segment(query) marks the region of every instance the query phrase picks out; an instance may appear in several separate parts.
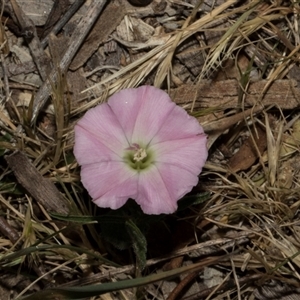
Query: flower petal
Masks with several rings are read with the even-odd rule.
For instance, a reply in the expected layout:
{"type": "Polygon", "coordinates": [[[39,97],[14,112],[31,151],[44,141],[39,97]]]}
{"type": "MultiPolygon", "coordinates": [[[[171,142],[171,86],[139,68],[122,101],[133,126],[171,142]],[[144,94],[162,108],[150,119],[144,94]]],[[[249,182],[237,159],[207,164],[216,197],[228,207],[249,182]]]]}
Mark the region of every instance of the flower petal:
{"type": "Polygon", "coordinates": [[[204,133],[202,126],[199,123],[196,118],[189,115],[182,107],[176,106],[173,110],[167,117],[162,125],[160,129],[152,140],[151,145],[162,141],[177,140],[181,139],[195,136],[204,133]]]}
{"type": "Polygon", "coordinates": [[[109,99],[108,104],[117,116],[120,123],[128,139],[132,143],[137,143],[141,142],[148,143],[160,129],[165,120],[171,112],[176,106],[169,97],[168,94],[161,90],[151,86],[143,86],[136,89],[125,89],[115,94],[109,99]]]}
{"type": "Polygon", "coordinates": [[[129,198],[136,198],[137,194],[138,178],[138,174],[127,167],[124,163],[118,162],[102,162],[82,166],[81,171],[81,179],[84,186],[86,188],[96,205],[100,207],[109,207],[112,209],[116,209],[124,205],[129,198]]]}
{"type": "Polygon", "coordinates": [[[186,194],[191,191],[193,187],[198,183],[198,177],[194,174],[186,170],[183,170],[179,167],[167,164],[162,164],[157,168],[155,165],[150,172],[141,173],[139,180],[139,193],[136,201],[141,207],[144,213],[149,214],[166,214],[175,212],[177,208],[177,201],[181,199],[186,194]]]}
{"type": "Polygon", "coordinates": [[[179,167],[192,173],[195,175],[199,175],[204,165],[208,155],[208,151],[206,145],[207,140],[206,135],[202,134],[197,136],[192,137],[178,140],[174,140],[158,143],[153,145],[148,149],[155,153],[155,164],[160,165],[160,163],[169,164],[179,167]]]}
{"type": "Polygon", "coordinates": [[[117,154],[110,149],[98,138],[92,133],[91,133],[84,128],[76,125],[75,128],[75,138],[76,142],[74,146],[74,154],[77,160],[80,165],[95,163],[103,161],[120,161],[121,159],[117,154]]]}
{"type": "Polygon", "coordinates": [[[177,208],[177,199],[173,198],[172,190],[169,190],[159,172],[157,168],[153,165],[149,170],[140,173],[139,177],[138,192],[138,197],[134,199],[141,207],[144,213],[148,214],[152,214],[173,213],[177,208]]]}
{"type": "MultiPolygon", "coordinates": [[[[124,152],[124,149],[129,146],[128,142],[118,119],[111,109],[108,104],[103,104],[91,109],[85,114],[83,118],[79,120],[75,127],[75,137],[76,141],[75,146],[75,156],[81,165],[85,159],[83,156],[87,150],[82,148],[89,148],[90,144],[88,143],[85,147],[83,143],[91,139],[91,148],[94,144],[93,140],[99,141],[95,144],[100,147],[99,152],[105,151],[104,152],[103,160],[107,160],[109,156],[116,157],[112,154],[122,157],[124,152]],[[86,138],[82,137],[87,133],[89,134],[86,138]],[[100,146],[101,143],[104,146],[100,146]]],[[[95,162],[99,161],[99,154],[96,158],[95,162]]]]}
{"type": "Polygon", "coordinates": [[[169,191],[172,191],[173,198],[179,200],[186,194],[191,191],[193,187],[197,184],[199,180],[198,176],[194,174],[188,170],[185,170],[180,167],[168,164],[163,164],[163,163],[157,166],[159,172],[161,176],[164,180],[166,186],[169,191]]]}
{"type": "Polygon", "coordinates": [[[112,96],[106,104],[102,104],[88,111],[75,127],[75,140],[74,153],[79,163],[82,167],[81,172],[82,182],[96,204],[101,207],[119,208],[130,198],[135,199],[145,213],[151,214],[172,213],[177,209],[177,201],[192,189],[198,182],[198,176],[207,158],[206,136],[197,120],[190,116],[181,108],[176,106],[165,92],[156,88],[148,86],[144,86],[137,89],[125,89],[112,96]],[[142,147],[147,146],[146,150],[151,160],[147,168],[140,170],[132,169],[124,160],[125,151],[135,144],[142,147]]]}

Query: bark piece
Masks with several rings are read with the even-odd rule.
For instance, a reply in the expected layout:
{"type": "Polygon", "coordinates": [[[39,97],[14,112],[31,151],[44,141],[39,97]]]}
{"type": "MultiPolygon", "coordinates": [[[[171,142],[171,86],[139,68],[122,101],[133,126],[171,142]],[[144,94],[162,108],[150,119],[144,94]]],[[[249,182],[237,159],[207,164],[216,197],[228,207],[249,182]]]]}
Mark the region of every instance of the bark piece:
{"type": "Polygon", "coordinates": [[[53,2],[48,0],[30,1],[30,4],[28,3],[29,1],[27,0],[16,0],[16,1],[20,7],[26,15],[26,16],[32,20],[35,26],[43,26],[47,20],[47,16],[53,5],[53,2]]]}
{"type": "Polygon", "coordinates": [[[9,239],[13,244],[17,242],[20,237],[20,234],[7,222],[4,218],[0,216],[0,232],[5,236],[9,238],[9,239]]]}
{"type": "Polygon", "coordinates": [[[234,172],[242,170],[246,170],[254,164],[257,159],[258,159],[259,155],[255,147],[255,143],[260,154],[263,153],[267,146],[266,132],[260,126],[256,126],[256,130],[254,129],[250,130],[253,137],[249,136],[240,148],[235,154],[229,161],[229,168],[234,172]]]}
{"type": "Polygon", "coordinates": [[[79,101],[85,98],[87,94],[86,93],[82,93],[82,90],[84,90],[86,86],[86,78],[80,73],[82,73],[81,69],[79,69],[74,72],[70,71],[67,74],[68,87],[70,92],[71,92],[72,104],[72,109],[76,109],[79,105],[79,101]]]}
{"type": "Polygon", "coordinates": [[[29,160],[23,152],[17,151],[5,158],[9,166],[12,170],[18,181],[31,195],[38,203],[44,206],[46,210],[65,215],[69,213],[69,204],[68,202],[57,189],[53,183],[49,179],[45,178],[39,173],[35,167],[29,160]]]}
{"type": "MultiPolygon", "coordinates": [[[[48,35],[51,34],[56,35],[64,26],[71,18],[75,13],[82,5],[85,1],[86,0],[76,0],[67,10],[63,16],[61,16],[57,22],[51,30],[51,32],[47,33],[48,35]]],[[[41,42],[43,47],[45,48],[48,44],[48,36],[46,36],[41,42]]],[[[54,16],[55,15],[56,15],[55,9],[53,11],[54,16]]],[[[61,6],[61,4],[59,0],[56,1],[60,3],[61,6]]],[[[54,4],[54,8],[55,7],[56,4],[54,4]]]]}
{"type": "Polygon", "coordinates": [[[203,126],[205,132],[211,134],[216,132],[219,133],[224,131],[228,129],[232,126],[243,120],[251,115],[253,115],[262,111],[262,107],[257,107],[255,108],[246,110],[228,117],[219,119],[208,123],[205,123],[201,126],[203,126]]]}
{"type": "Polygon", "coordinates": [[[11,0],[12,7],[22,30],[25,39],[28,44],[31,54],[36,65],[40,75],[43,80],[46,80],[48,74],[50,69],[50,61],[44,52],[43,48],[37,35],[37,32],[33,22],[22,10],[19,6],[16,0],[11,0]]]}
{"type": "MultiPolygon", "coordinates": [[[[171,89],[170,94],[171,98],[178,104],[185,104],[187,109],[191,108],[194,100],[195,102],[195,108],[207,108],[220,107],[222,110],[230,108],[237,108],[241,107],[238,96],[240,87],[238,82],[235,80],[231,80],[217,81],[213,82],[208,80],[202,80],[198,85],[191,85],[187,84],[175,89],[171,89]]],[[[300,93],[296,80],[278,80],[274,81],[264,95],[262,95],[265,85],[269,82],[266,80],[259,81],[250,83],[245,95],[244,107],[250,107],[261,102],[265,106],[276,105],[282,109],[294,109],[300,105],[300,93]]]]}
{"type": "Polygon", "coordinates": [[[49,14],[48,14],[46,22],[45,22],[42,36],[44,37],[44,36],[48,35],[55,23],[57,23],[60,19],[65,13],[68,9],[69,5],[69,0],[55,0],[49,14]]]}
{"type": "MultiPolygon", "coordinates": [[[[21,74],[28,74],[33,72],[36,71],[36,66],[33,61],[29,61],[20,64],[10,63],[8,65],[8,75],[9,77],[21,74]]],[[[0,72],[0,77],[4,76],[3,75],[1,71],[0,72]]]]}
{"type": "MultiPolygon", "coordinates": [[[[73,33],[71,37],[70,42],[67,49],[62,58],[59,64],[59,73],[64,73],[68,68],[71,62],[82,43],[89,32],[94,23],[97,19],[107,1],[108,0],[93,0],[90,5],[86,16],[81,19],[73,33]]],[[[35,97],[33,105],[33,113],[31,122],[33,123],[37,116],[40,110],[45,104],[51,94],[53,84],[57,83],[58,77],[58,71],[55,67],[52,71],[47,79],[40,88],[35,97]]]]}
{"type": "Polygon", "coordinates": [[[278,281],[279,280],[273,280],[269,282],[268,282],[262,286],[255,289],[253,294],[255,295],[256,299],[261,300],[269,300],[273,299],[284,300],[296,300],[300,299],[300,288],[294,287],[296,286],[288,285],[287,283],[278,281]]]}
{"type": "Polygon", "coordinates": [[[193,76],[197,77],[199,73],[200,73],[204,63],[204,58],[203,54],[199,51],[199,46],[195,43],[191,45],[182,51],[177,54],[176,53],[176,58],[178,58],[182,64],[184,64],[192,74],[193,76]]]}
{"type": "Polygon", "coordinates": [[[211,149],[210,148],[217,139],[223,132],[244,119],[252,115],[260,113],[263,109],[259,106],[252,109],[252,108],[234,115],[214,121],[211,122],[207,124],[203,124],[203,126],[204,132],[209,134],[207,144],[208,149],[211,149]]]}
{"type": "Polygon", "coordinates": [[[71,65],[70,64],[70,69],[73,71],[77,69],[83,65],[99,47],[103,43],[107,40],[108,36],[112,33],[119,24],[124,16],[125,16],[126,12],[122,6],[118,6],[110,2],[103,11],[103,12],[93,28],[91,32],[87,37],[85,42],[74,59],[71,65]]]}

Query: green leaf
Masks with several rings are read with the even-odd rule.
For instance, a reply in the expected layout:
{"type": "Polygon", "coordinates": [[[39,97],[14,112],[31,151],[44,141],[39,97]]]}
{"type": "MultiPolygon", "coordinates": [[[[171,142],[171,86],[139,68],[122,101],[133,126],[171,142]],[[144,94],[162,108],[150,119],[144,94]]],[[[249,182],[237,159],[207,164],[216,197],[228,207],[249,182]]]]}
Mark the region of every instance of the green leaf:
{"type": "Polygon", "coordinates": [[[98,217],[91,216],[87,215],[88,216],[76,215],[64,215],[50,212],[51,217],[62,221],[78,223],[82,224],[86,224],[94,221],[98,221],[98,217]]]}
{"type": "Polygon", "coordinates": [[[36,252],[43,251],[48,251],[52,249],[67,249],[71,251],[74,251],[74,253],[84,253],[90,256],[91,257],[109,265],[115,266],[119,266],[117,264],[101,256],[101,255],[85,249],[73,246],[67,245],[39,245],[36,242],[35,246],[25,248],[10,254],[6,255],[0,256],[0,266],[3,267],[10,266],[11,262],[18,259],[23,256],[31,254],[36,252]]]}
{"type": "Polygon", "coordinates": [[[162,280],[165,280],[173,278],[185,272],[192,271],[198,271],[221,260],[229,257],[231,255],[226,255],[219,257],[215,257],[204,259],[200,262],[191,265],[185,266],[172,270],[149,275],[149,276],[115,282],[104,283],[95,285],[91,285],[79,287],[59,288],[50,289],[41,291],[31,295],[21,298],[21,300],[50,300],[54,299],[58,300],[79,299],[97,296],[105,293],[112,292],[119,290],[142,286],[162,280]]]}
{"type": "Polygon", "coordinates": [[[120,217],[117,213],[116,211],[113,211],[109,213],[110,218],[108,219],[103,220],[99,221],[100,226],[101,230],[101,236],[115,247],[120,250],[124,250],[130,248],[132,245],[132,241],[130,236],[125,225],[126,221],[125,217],[120,217]]]}
{"type": "Polygon", "coordinates": [[[125,225],[127,218],[120,213],[120,211],[116,210],[114,211],[109,211],[106,215],[98,216],[90,216],[64,215],[53,213],[51,213],[51,216],[57,219],[68,222],[73,222],[83,224],[87,224],[95,221],[100,224],[101,232],[101,236],[115,247],[120,250],[124,250],[130,248],[132,245],[132,241],[130,236],[125,225]]]}
{"type": "Polygon", "coordinates": [[[0,156],[2,156],[4,155],[6,150],[9,149],[14,150],[15,148],[11,142],[12,138],[12,136],[10,134],[6,133],[4,135],[0,136],[0,156]]]}
{"type": "Polygon", "coordinates": [[[178,203],[178,211],[183,210],[189,207],[190,206],[200,204],[205,202],[210,199],[210,192],[205,192],[203,193],[196,193],[198,194],[183,197],[178,203]]]}
{"type": "Polygon", "coordinates": [[[127,222],[126,220],[126,228],[131,239],[132,243],[132,247],[135,253],[137,261],[137,264],[140,270],[143,270],[146,264],[147,243],[146,239],[142,232],[140,230],[132,220],[128,220],[127,222]]]}

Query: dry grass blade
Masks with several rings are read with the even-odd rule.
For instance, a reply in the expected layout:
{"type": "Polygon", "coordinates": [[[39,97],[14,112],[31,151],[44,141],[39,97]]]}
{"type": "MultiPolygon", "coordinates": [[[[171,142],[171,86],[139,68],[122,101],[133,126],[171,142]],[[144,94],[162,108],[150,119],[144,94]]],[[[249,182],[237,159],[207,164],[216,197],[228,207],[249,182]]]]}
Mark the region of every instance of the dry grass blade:
{"type": "Polygon", "coordinates": [[[252,0],[206,1],[156,0],[145,6],[132,7],[127,0],[115,1],[106,6],[107,1],[76,1],[83,4],[71,19],[69,0],[32,2],[32,6],[52,3],[57,13],[49,16],[45,25],[33,25],[36,45],[50,43],[49,49],[38,48],[54,67],[51,72],[46,71],[50,64],[40,65],[39,56],[29,51],[30,39],[25,40],[16,27],[26,25],[29,17],[44,19],[45,12],[27,11],[23,1],[11,1],[15,10],[4,2],[0,38],[2,89],[0,113],[0,288],[7,291],[7,298],[26,297],[33,299],[74,298],[105,299],[200,299],[264,299],[264,291],[273,289],[272,299],[284,300],[283,291],[299,291],[300,205],[300,113],[299,23],[300,7],[298,1],[270,1],[252,0]],[[172,100],[196,118],[201,123],[208,138],[209,157],[197,184],[187,196],[180,200],[178,211],[172,215],[151,216],[143,214],[131,199],[118,211],[95,206],[80,180],[80,168],[74,156],[74,127],[81,114],[123,88],[137,87],[142,84],[152,85],[167,90],[172,100]],[[165,279],[184,271],[192,271],[181,283],[165,279]],[[51,27],[60,14],[69,20],[66,24],[59,21],[51,27]],[[107,13],[97,17],[104,6],[107,13]],[[61,41],[66,42],[67,49],[61,49],[61,41]],[[80,54],[73,60],[75,54],[81,44],[80,54]],[[16,24],[15,12],[22,24],[16,24]],[[47,36],[47,32],[55,32],[55,37],[47,36]]]}
{"type": "Polygon", "coordinates": [[[162,84],[166,76],[167,76],[168,88],[169,91],[170,89],[170,79],[169,77],[171,72],[172,62],[173,57],[177,47],[182,40],[183,33],[189,24],[194,18],[200,6],[203,2],[203,0],[198,0],[198,1],[194,7],[190,15],[185,21],[180,31],[176,34],[176,39],[175,37],[174,43],[169,50],[167,55],[166,57],[159,66],[157,72],[154,82],[154,86],[158,87],[159,88],[162,84]]]}
{"type": "Polygon", "coordinates": [[[75,32],[73,33],[72,42],[68,47],[61,60],[59,64],[59,70],[55,69],[47,76],[47,80],[43,84],[36,95],[34,102],[33,113],[31,123],[35,121],[40,110],[45,104],[48,98],[51,94],[51,84],[57,83],[58,77],[58,72],[64,73],[67,69],[80,46],[84,39],[87,35],[93,24],[96,20],[98,16],[101,12],[106,2],[105,0],[99,1],[93,1],[90,5],[89,11],[86,16],[81,22],[78,26],[75,32]]]}
{"type": "MultiPolygon", "coordinates": [[[[235,22],[233,26],[228,29],[222,37],[220,41],[211,49],[207,57],[206,62],[203,68],[203,72],[200,74],[199,81],[206,75],[206,70],[211,70],[211,69],[221,65],[220,57],[223,55],[224,61],[230,55],[235,48],[236,47],[232,45],[238,45],[239,41],[245,37],[243,35],[239,35],[237,39],[231,44],[231,51],[227,51],[225,55],[225,51],[229,42],[235,34],[237,30],[242,30],[240,28],[242,24],[256,8],[256,5],[261,1],[257,1],[250,4],[250,9],[247,4],[247,8],[241,17],[235,22]]],[[[247,27],[248,28],[252,28],[251,26],[247,27]]]]}
{"type": "Polygon", "coordinates": [[[273,81],[279,78],[283,78],[286,75],[290,68],[292,68],[293,64],[291,64],[291,60],[293,60],[294,56],[298,54],[296,53],[299,53],[300,47],[300,45],[296,47],[295,48],[287,57],[282,57],[282,58],[275,69],[271,72],[270,73],[268,77],[270,83],[266,85],[265,89],[263,90],[265,91],[267,90],[272,82],[273,81]]]}
{"type": "Polygon", "coordinates": [[[278,162],[280,150],[282,132],[283,128],[283,122],[280,122],[278,126],[278,131],[276,139],[275,141],[275,138],[270,127],[269,119],[267,114],[265,114],[266,126],[267,140],[268,162],[269,172],[268,170],[269,181],[271,186],[274,186],[274,182],[275,183],[278,170],[278,162]]]}
{"type": "MultiPolygon", "coordinates": [[[[105,97],[114,93],[119,90],[125,88],[134,87],[141,83],[143,79],[147,77],[148,74],[165,59],[169,52],[172,48],[177,38],[177,35],[170,35],[169,40],[164,44],[155,48],[136,61],[123,68],[107,78],[83,91],[84,92],[99,88],[102,92],[101,86],[105,86],[104,90],[105,92],[105,97]],[[108,85],[109,88],[108,92],[106,92],[108,85]]],[[[238,1],[231,0],[224,3],[203,17],[186,27],[180,35],[182,37],[179,43],[180,45],[183,41],[197,32],[204,30],[206,25],[215,20],[219,20],[227,17],[227,14],[221,15],[224,10],[238,1]]],[[[85,110],[93,106],[100,101],[104,101],[104,97],[101,97],[92,101],[87,105],[84,106],[80,109],[85,110]]]]}

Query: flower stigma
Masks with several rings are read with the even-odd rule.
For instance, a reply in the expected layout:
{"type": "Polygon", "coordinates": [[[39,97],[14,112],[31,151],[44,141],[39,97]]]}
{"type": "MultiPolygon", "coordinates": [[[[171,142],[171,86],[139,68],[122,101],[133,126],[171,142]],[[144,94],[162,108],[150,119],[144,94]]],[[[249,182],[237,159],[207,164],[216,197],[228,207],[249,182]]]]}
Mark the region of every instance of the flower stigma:
{"type": "Polygon", "coordinates": [[[124,150],[128,150],[125,153],[124,160],[129,166],[131,168],[135,170],[140,171],[144,170],[150,166],[153,162],[154,161],[153,156],[153,155],[147,148],[143,147],[136,143],[134,143],[129,147],[124,150]]]}

